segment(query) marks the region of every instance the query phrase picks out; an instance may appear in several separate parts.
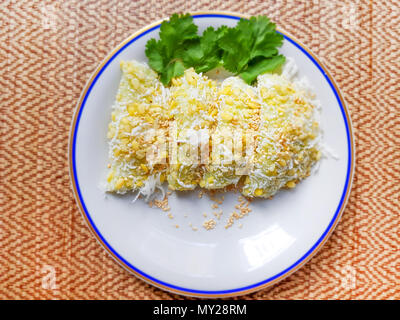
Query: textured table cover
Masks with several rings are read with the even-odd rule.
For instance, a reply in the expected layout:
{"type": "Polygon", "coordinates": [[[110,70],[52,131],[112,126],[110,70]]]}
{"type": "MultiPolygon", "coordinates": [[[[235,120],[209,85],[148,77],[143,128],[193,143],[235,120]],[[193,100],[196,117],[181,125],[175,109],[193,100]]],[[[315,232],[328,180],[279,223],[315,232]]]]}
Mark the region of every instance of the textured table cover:
{"type": "Polygon", "coordinates": [[[349,203],[334,233],[322,249],[301,269],[277,285],[243,297],[249,299],[400,299],[400,206],[400,51],[399,40],[400,11],[398,1],[203,1],[162,1],[158,0],[122,1],[15,1],[0,2],[0,97],[1,115],[0,154],[0,299],[179,299],[183,297],[164,292],[134,277],[117,264],[95,240],[77,209],[70,186],[68,166],[68,137],[72,115],[80,93],[89,76],[106,54],[122,40],[145,25],[176,12],[207,10],[228,10],[252,15],[266,14],[310,48],[326,65],[342,90],[349,107],[355,132],[356,154],[356,172],[349,203]]]}

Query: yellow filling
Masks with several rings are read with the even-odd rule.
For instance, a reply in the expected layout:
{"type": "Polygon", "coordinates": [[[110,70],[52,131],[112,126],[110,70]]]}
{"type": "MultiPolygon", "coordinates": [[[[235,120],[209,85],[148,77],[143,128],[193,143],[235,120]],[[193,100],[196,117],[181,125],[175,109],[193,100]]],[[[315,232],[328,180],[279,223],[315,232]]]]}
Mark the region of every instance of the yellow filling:
{"type": "Polygon", "coordinates": [[[217,189],[232,185],[239,185],[243,194],[250,197],[269,197],[282,188],[294,188],[300,180],[308,176],[312,166],[322,157],[318,147],[319,125],[315,118],[315,109],[307,94],[282,76],[269,74],[258,77],[258,86],[249,86],[237,77],[228,78],[220,85],[191,69],[186,70],[182,77],[174,78],[170,87],[166,89],[158,79],[157,74],[145,65],[134,61],[121,61],[122,77],[113,108],[107,134],[109,142],[109,170],[106,180],[107,190],[111,192],[124,193],[130,190],[138,190],[145,195],[150,195],[166,181],[172,190],[191,190],[198,186],[208,189],[217,189]],[[191,141],[194,136],[197,142],[191,141]],[[195,150],[195,158],[191,157],[195,150]],[[209,134],[202,138],[203,133],[209,134]]]}

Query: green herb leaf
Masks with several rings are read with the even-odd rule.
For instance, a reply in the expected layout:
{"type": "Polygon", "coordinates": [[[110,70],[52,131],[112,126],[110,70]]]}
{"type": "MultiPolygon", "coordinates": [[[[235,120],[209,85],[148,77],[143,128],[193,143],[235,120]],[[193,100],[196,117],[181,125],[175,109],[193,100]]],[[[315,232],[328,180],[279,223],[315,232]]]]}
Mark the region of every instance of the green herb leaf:
{"type": "Polygon", "coordinates": [[[187,48],[182,54],[182,59],[184,63],[187,68],[193,67],[197,73],[206,72],[215,68],[219,65],[221,61],[222,51],[218,46],[218,42],[221,37],[228,28],[224,26],[216,30],[211,27],[207,28],[203,33],[203,34],[200,38],[193,41],[189,44],[187,48]]]}
{"type": "Polygon", "coordinates": [[[240,75],[249,84],[253,82],[259,74],[268,71],[273,71],[272,67],[278,68],[286,59],[282,56],[278,56],[278,51],[277,47],[281,46],[283,42],[283,36],[276,32],[276,27],[266,16],[259,16],[257,17],[251,17],[249,20],[241,19],[235,28],[228,30],[219,41],[219,45],[223,50],[223,65],[227,70],[240,75]]]}
{"type": "Polygon", "coordinates": [[[160,40],[165,48],[165,52],[169,57],[174,55],[176,49],[183,45],[187,40],[198,39],[197,31],[198,27],[193,22],[193,18],[188,14],[183,15],[173,14],[169,20],[162,23],[160,29],[160,40]]]}
{"type": "Polygon", "coordinates": [[[183,15],[173,14],[169,21],[165,21],[161,24],[160,31],[160,40],[150,39],[147,43],[145,53],[148,58],[150,67],[160,74],[160,80],[167,86],[172,78],[183,75],[185,67],[181,58],[186,46],[191,42],[199,38],[197,34],[197,26],[193,23],[193,19],[189,14],[183,15]]]}
{"type": "Polygon", "coordinates": [[[271,72],[277,69],[281,65],[285,62],[285,57],[282,55],[277,55],[270,58],[266,58],[256,59],[251,62],[248,66],[245,71],[239,74],[246,83],[251,83],[256,80],[257,76],[266,72],[271,72]]]}
{"type": "Polygon", "coordinates": [[[245,67],[249,60],[250,50],[249,38],[242,34],[238,29],[234,28],[235,29],[228,29],[220,40],[219,43],[220,48],[224,51],[222,58],[223,62],[223,66],[229,71],[236,74],[241,72],[244,67],[245,67]]]}
{"type": "Polygon", "coordinates": [[[148,57],[150,67],[155,71],[159,73],[162,73],[165,67],[164,56],[165,56],[164,49],[161,43],[161,41],[157,41],[154,39],[150,39],[146,44],[146,48],[145,52],[147,57],[148,57]]]}
{"type": "Polygon", "coordinates": [[[185,69],[184,65],[182,61],[176,60],[168,63],[168,64],[161,76],[160,80],[164,83],[168,84],[172,78],[183,75],[185,69]]]}
{"type": "Polygon", "coordinates": [[[207,28],[201,36],[197,36],[197,27],[193,22],[193,18],[188,14],[183,15],[173,14],[169,20],[162,23],[160,29],[160,40],[150,39],[146,45],[146,54],[151,68],[160,74],[160,79],[165,85],[169,84],[172,78],[183,75],[185,69],[192,67],[199,73],[211,70],[221,65],[230,72],[240,76],[249,84],[253,83],[260,74],[273,71],[285,62],[285,56],[279,55],[278,48],[283,44],[283,36],[276,32],[276,26],[265,16],[252,17],[248,20],[242,18],[233,29],[223,26],[216,30],[211,27],[207,28]]]}

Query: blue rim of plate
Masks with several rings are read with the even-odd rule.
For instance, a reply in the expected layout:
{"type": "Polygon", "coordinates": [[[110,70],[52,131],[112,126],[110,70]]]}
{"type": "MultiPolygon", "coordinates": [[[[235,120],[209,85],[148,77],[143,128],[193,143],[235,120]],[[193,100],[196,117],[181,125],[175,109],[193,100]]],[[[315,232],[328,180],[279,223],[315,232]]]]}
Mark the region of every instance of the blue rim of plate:
{"type": "MultiPolygon", "coordinates": [[[[126,269],[145,281],[165,290],[175,293],[192,296],[203,297],[223,297],[247,294],[269,286],[279,281],[293,273],[311,258],[325,242],[329,237],[338,222],[346,204],[350,192],[354,168],[354,154],[353,137],[351,127],[351,120],[343,98],[336,84],[322,64],[311,51],[290,36],[285,32],[278,30],[286,40],[290,42],[303,52],[317,67],[326,79],[335,95],[337,101],[340,107],[346,129],[348,152],[348,160],[345,185],[337,208],[333,217],[325,231],[317,241],[303,256],[290,266],[275,275],[257,283],[247,286],[233,289],[216,291],[198,290],[177,286],[157,279],[137,268],[127,261],[116,251],[112,247],[104,238],[94,223],[86,206],[82,195],[77,176],[76,167],[76,139],[81,115],[88,97],[93,87],[102,73],[113,60],[127,47],[138,39],[150,32],[160,27],[162,20],[139,31],[123,42],[110,54],[106,58],[103,62],[96,70],[88,81],[78,102],[71,126],[71,130],[69,142],[69,158],[71,182],[75,197],[79,208],[89,227],[92,231],[99,242],[112,256],[119,263],[126,269]]],[[[203,18],[225,18],[237,20],[241,18],[248,18],[248,16],[240,14],[228,12],[195,12],[191,14],[194,19],[203,18]]]]}

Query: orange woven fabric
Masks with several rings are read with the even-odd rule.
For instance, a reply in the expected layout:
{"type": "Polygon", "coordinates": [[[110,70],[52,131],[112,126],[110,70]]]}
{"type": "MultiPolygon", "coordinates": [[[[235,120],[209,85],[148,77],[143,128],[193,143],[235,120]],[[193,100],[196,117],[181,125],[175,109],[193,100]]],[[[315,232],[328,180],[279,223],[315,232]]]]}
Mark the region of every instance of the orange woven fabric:
{"type": "Polygon", "coordinates": [[[117,264],[95,240],[77,209],[70,187],[68,164],[68,138],[72,114],[82,89],[90,74],[109,51],[125,38],[145,25],[176,12],[207,10],[228,10],[252,15],[265,14],[271,17],[279,26],[299,39],[317,55],[332,73],[347,100],[354,126],[356,146],[356,172],[350,199],[341,221],[330,239],[314,258],[296,273],[274,286],[244,297],[250,299],[400,299],[400,204],[400,45],[400,11],[398,1],[307,1],[211,1],[200,0],[182,1],[141,0],[63,1],[10,1],[0,2],[0,90],[1,94],[0,177],[0,299],[178,299],[183,298],[157,289],[132,276],[117,264]]]}

